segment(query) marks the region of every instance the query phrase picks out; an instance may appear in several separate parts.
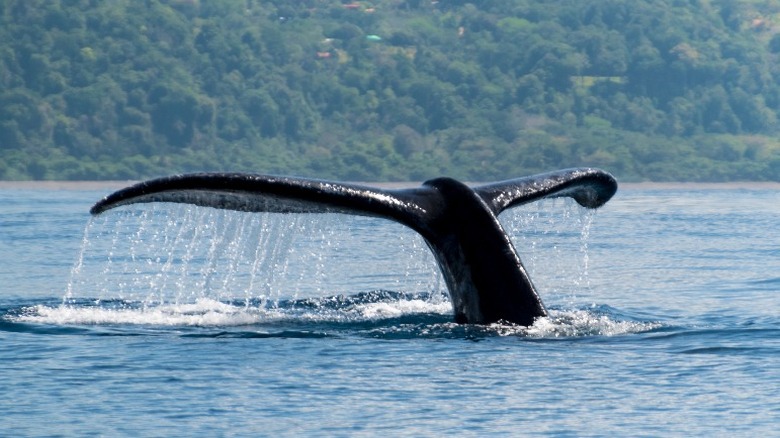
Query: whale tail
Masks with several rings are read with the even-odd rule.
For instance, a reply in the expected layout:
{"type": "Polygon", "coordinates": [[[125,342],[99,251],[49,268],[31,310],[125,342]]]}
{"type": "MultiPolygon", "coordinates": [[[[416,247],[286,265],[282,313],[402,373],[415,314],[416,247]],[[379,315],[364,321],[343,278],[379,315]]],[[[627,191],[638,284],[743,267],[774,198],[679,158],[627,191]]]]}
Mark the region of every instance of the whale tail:
{"type": "Polygon", "coordinates": [[[416,231],[423,237],[435,256],[447,284],[457,322],[485,324],[500,321],[529,325],[537,318],[546,315],[546,311],[511,242],[496,217],[506,209],[549,197],[571,197],[584,207],[598,208],[610,199],[617,190],[617,183],[611,175],[598,169],[585,168],[563,170],[472,187],[450,178],[440,178],[424,182],[421,187],[401,189],[381,189],[361,185],[311,179],[237,173],[202,173],[178,175],[145,181],[110,194],[94,205],[90,211],[94,215],[123,205],[154,202],[172,202],[249,212],[304,213],[341,213],[377,217],[396,221],[416,231]]]}

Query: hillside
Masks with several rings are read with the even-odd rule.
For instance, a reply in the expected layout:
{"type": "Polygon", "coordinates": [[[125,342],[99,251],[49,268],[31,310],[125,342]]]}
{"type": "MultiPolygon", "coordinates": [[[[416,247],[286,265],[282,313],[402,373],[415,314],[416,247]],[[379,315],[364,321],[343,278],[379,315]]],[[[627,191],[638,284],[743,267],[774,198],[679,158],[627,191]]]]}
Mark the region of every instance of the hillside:
{"type": "Polygon", "coordinates": [[[331,0],[123,0],[105,1],[7,0],[0,2],[0,179],[136,179],[183,171],[228,170],[291,174],[352,180],[420,180],[444,174],[470,180],[498,179],[569,166],[598,165],[625,180],[683,181],[780,180],[780,80],[780,3],[769,0],[660,0],[646,3],[632,0],[501,0],[463,1],[381,0],[358,2],[331,0]]]}

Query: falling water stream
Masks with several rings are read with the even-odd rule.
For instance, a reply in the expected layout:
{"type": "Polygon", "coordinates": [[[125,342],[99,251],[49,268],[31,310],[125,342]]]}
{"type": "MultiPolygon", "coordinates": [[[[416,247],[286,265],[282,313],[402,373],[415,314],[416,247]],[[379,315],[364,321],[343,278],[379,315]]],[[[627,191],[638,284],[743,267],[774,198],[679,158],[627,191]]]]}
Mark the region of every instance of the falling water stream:
{"type": "MultiPolygon", "coordinates": [[[[302,322],[377,321],[388,318],[428,316],[433,325],[451,321],[451,307],[445,285],[432,254],[420,236],[401,225],[384,220],[339,214],[296,214],[246,213],[174,204],[152,204],[119,209],[90,219],[86,226],[82,244],[61,306],[39,306],[22,317],[27,320],[71,324],[133,324],[171,326],[238,326],[302,322]]],[[[562,336],[624,333],[651,329],[655,324],[617,321],[608,313],[577,308],[577,292],[588,290],[588,236],[594,214],[569,200],[551,200],[507,211],[499,217],[551,312],[530,328],[495,325],[495,333],[543,336],[562,336]]],[[[391,324],[386,330],[397,330],[391,324]]]]}
{"type": "MultiPolygon", "coordinates": [[[[88,299],[97,304],[114,303],[111,311],[131,309],[137,314],[144,311],[192,314],[234,313],[241,307],[253,316],[232,323],[256,322],[279,312],[302,316],[294,309],[313,300],[352,295],[363,292],[383,293],[388,298],[424,299],[436,311],[449,307],[435,263],[421,237],[397,224],[372,219],[335,214],[255,214],[167,204],[157,204],[105,214],[91,219],[85,229],[81,251],[74,266],[63,303],[66,307],[88,299]],[[356,257],[354,247],[363,247],[356,257]]],[[[209,323],[203,319],[172,319],[171,323],[209,323]]],[[[213,323],[231,323],[223,319],[215,319],[213,323]]]]}

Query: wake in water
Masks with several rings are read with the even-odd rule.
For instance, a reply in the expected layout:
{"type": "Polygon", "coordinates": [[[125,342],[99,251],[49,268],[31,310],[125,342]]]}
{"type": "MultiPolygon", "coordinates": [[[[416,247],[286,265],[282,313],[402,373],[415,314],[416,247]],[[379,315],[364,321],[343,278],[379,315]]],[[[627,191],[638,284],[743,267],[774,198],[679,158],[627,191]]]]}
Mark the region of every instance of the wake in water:
{"type": "Polygon", "coordinates": [[[27,308],[17,317],[18,321],[58,324],[77,324],[82,325],[105,324],[212,327],[235,327],[253,325],[324,323],[358,323],[391,319],[413,314],[450,317],[451,309],[449,302],[433,303],[429,296],[413,296],[387,291],[377,291],[350,297],[339,296],[279,302],[272,306],[266,306],[258,302],[243,303],[239,302],[228,303],[205,298],[186,304],[163,304],[150,306],[143,303],[123,301],[95,302],[78,302],[55,306],[39,305],[27,308]]]}
{"type": "Polygon", "coordinates": [[[538,320],[530,327],[505,324],[466,327],[452,322],[450,302],[432,303],[427,296],[414,297],[385,291],[362,294],[355,297],[333,297],[284,302],[279,306],[268,308],[258,305],[247,306],[241,303],[226,303],[204,298],[192,304],[167,304],[151,306],[126,301],[94,302],[79,302],[56,306],[38,305],[21,309],[11,319],[16,322],[68,326],[116,326],[197,328],[208,329],[217,328],[243,334],[250,332],[260,333],[281,332],[285,334],[318,331],[334,333],[351,333],[368,331],[371,335],[381,334],[406,335],[448,336],[463,332],[476,332],[482,335],[513,336],[544,338],[595,336],[612,336],[643,332],[659,328],[661,324],[622,320],[614,312],[604,309],[550,310],[550,316],[538,320]]]}
{"type": "Polygon", "coordinates": [[[160,203],[92,218],[85,230],[82,249],[74,266],[66,294],[59,305],[41,304],[17,310],[8,318],[15,322],[53,325],[220,328],[235,333],[365,332],[383,336],[448,336],[476,332],[485,335],[510,335],[543,338],[628,334],[655,329],[658,324],[623,320],[616,312],[592,308],[576,308],[573,291],[588,290],[587,240],[593,213],[584,213],[573,202],[551,201],[524,211],[515,210],[501,218],[537,284],[549,296],[560,296],[567,303],[529,327],[502,324],[463,328],[452,322],[452,309],[435,261],[421,238],[398,224],[366,218],[333,214],[302,215],[252,214],[160,203]],[[562,208],[546,206],[564,203],[563,214],[549,214],[562,208]],[[571,231],[572,221],[579,226],[579,233],[571,231]],[[357,290],[375,290],[352,295],[357,290]]]}

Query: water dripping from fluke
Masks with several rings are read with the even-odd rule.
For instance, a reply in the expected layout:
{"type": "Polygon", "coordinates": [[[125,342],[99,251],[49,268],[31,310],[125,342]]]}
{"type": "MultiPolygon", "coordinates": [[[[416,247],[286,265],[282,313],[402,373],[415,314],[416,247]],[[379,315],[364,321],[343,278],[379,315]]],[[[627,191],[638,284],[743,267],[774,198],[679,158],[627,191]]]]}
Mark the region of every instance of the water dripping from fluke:
{"type": "Polygon", "coordinates": [[[24,316],[24,320],[68,324],[139,324],[169,326],[236,326],[291,321],[365,321],[418,312],[447,313],[449,304],[428,250],[416,235],[393,224],[378,226],[373,219],[351,217],[347,237],[376,242],[376,248],[360,251],[364,245],[348,245],[342,216],[334,214],[308,215],[249,214],[206,208],[155,204],[151,208],[123,210],[91,219],[85,227],[84,237],[61,307],[38,306],[24,316]],[[388,251],[377,232],[393,236],[393,251],[388,251]],[[364,289],[373,283],[378,285],[374,292],[349,296],[349,292],[364,289]]]}
{"type": "MultiPolygon", "coordinates": [[[[86,225],[82,244],[61,306],[36,305],[17,317],[19,321],[72,325],[114,325],[176,327],[302,327],[324,325],[331,330],[369,330],[373,333],[441,334],[461,333],[450,323],[452,308],[436,264],[421,237],[396,224],[374,219],[333,214],[300,215],[252,214],[185,205],[152,204],[143,208],[127,207],[110,214],[93,217],[86,225]]],[[[500,219],[526,257],[536,277],[546,281],[571,277],[571,265],[579,267],[573,284],[552,284],[549,293],[571,298],[587,279],[587,239],[593,213],[582,213],[573,201],[549,200],[528,209],[513,209],[500,219]],[[568,249],[560,250],[561,242],[574,234],[580,260],[561,262],[561,255],[573,253],[568,249]],[[551,265],[557,274],[547,276],[543,271],[551,266],[549,260],[559,260],[551,265]],[[563,216],[550,213],[559,210],[559,202],[564,202],[563,216]],[[572,219],[579,231],[571,231],[572,219]],[[558,275],[563,268],[568,269],[567,275],[558,275]],[[552,251],[552,259],[543,258],[552,251]]],[[[557,310],[528,328],[499,323],[487,326],[487,333],[533,337],[609,335],[647,330],[648,326],[624,324],[607,316],[589,314],[587,310],[557,310]]]]}

